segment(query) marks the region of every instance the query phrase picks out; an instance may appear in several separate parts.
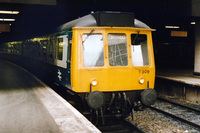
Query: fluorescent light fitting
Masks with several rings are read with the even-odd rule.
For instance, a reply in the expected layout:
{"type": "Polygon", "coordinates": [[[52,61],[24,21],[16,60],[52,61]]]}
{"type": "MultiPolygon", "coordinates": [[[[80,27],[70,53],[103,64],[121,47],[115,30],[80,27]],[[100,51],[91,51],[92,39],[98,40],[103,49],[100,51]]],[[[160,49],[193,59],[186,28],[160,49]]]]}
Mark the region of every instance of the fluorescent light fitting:
{"type": "Polygon", "coordinates": [[[15,21],[15,19],[8,19],[0,18],[0,21],[15,21]]]}
{"type": "Polygon", "coordinates": [[[195,25],[197,23],[195,22],[191,22],[192,25],[195,25]]]}
{"type": "Polygon", "coordinates": [[[0,14],[19,14],[19,11],[6,11],[0,10],[0,14]]]}
{"type": "Polygon", "coordinates": [[[165,26],[165,28],[168,28],[177,29],[181,27],[177,26],[165,26]]]}

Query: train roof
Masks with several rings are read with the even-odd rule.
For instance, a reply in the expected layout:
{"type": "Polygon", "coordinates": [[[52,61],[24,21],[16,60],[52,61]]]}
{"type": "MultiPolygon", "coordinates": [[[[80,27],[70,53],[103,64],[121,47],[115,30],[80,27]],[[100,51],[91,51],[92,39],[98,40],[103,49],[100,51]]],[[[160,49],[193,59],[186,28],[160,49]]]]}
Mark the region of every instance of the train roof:
{"type": "Polygon", "coordinates": [[[95,12],[77,19],[74,20],[64,24],[61,26],[60,26],[58,30],[65,30],[74,27],[93,27],[97,26],[112,27],[128,27],[145,28],[150,29],[150,27],[144,23],[136,19],[135,20],[134,13],[120,12],[111,12],[105,11],[103,12],[95,12]]]}

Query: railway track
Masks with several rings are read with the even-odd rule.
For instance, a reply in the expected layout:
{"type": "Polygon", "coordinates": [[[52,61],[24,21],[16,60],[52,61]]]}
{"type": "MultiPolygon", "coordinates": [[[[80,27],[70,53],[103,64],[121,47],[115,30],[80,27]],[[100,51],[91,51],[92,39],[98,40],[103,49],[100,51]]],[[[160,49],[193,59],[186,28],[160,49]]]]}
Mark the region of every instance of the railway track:
{"type": "Polygon", "coordinates": [[[104,125],[97,125],[97,128],[103,133],[146,133],[143,130],[138,127],[137,126],[134,122],[130,121],[127,119],[126,119],[110,118],[106,120],[108,122],[104,125]]]}
{"type": "Polygon", "coordinates": [[[168,116],[175,120],[177,120],[189,126],[190,128],[187,129],[196,130],[200,132],[200,110],[192,107],[187,106],[167,100],[163,99],[158,99],[155,104],[149,108],[152,110],[154,110],[165,115],[166,116],[168,116]]]}

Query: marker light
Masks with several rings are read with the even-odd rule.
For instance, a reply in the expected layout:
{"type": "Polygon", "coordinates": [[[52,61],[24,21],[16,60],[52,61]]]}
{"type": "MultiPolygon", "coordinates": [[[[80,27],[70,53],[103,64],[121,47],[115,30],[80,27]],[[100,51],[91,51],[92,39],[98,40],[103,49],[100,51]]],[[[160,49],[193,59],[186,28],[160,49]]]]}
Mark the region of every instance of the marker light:
{"type": "Polygon", "coordinates": [[[139,77],[139,82],[140,84],[144,84],[145,80],[142,76],[140,79],[139,77]]]}
{"type": "Polygon", "coordinates": [[[92,85],[95,86],[97,85],[97,81],[95,80],[96,79],[92,80],[92,85]]]}

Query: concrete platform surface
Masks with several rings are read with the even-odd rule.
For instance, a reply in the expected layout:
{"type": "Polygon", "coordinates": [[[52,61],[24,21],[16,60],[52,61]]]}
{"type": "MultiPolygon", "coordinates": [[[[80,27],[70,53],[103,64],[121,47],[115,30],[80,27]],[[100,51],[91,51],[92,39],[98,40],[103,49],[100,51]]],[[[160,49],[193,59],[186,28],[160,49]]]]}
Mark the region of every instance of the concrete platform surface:
{"type": "Polygon", "coordinates": [[[29,73],[21,68],[17,66],[7,62],[0,60],[0,133],[57,133],[61,132],[66,133],[96,133],[101,132],[81,114],[67,102],[46,85],[29,73]]]}
{"type": "Polygon", "coordinates": [[[193,72],[195,71],[188,69],[182,69],[184,70],[180,69],[160,69],[156,71],[156,77],[158,78],[162,78],[175,81],[180,82],[191,85],[200,86],[200,77],[196,76],[193,75],[193,72]]]}

